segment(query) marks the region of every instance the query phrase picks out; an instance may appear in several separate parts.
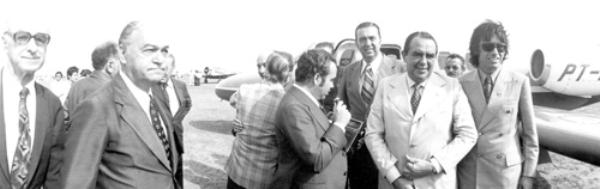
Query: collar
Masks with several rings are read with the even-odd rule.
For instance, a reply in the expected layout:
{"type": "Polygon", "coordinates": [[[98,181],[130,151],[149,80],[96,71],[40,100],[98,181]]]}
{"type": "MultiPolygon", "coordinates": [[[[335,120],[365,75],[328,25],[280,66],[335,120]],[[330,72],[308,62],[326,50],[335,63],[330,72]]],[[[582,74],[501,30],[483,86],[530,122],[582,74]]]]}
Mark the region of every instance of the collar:
{"type": "Polygon", "coordinates": [[[306,89],[303,87],[296,84],[293,84],[293,86],[297,88],[310,98],[312,102],[313,101],[317,106],[317,107],[321,107],[321,105],[320,105],[318,100],[306,89]]]}
{"type": "MultiPolygon", "coordinates": [[[[121,72],[120,71],[119,75],[123,78],[124,82],[127,87],[132,93],[136,98],[139,102],[139,98],[148,98],[149,100],[149,95],[152,95],[151,90],[147,91],[145,91],[136,86],[130,79],[129,77],[121,72]]],[[[139,103],[142,105],[143,105],[143,103],[139,103]]]]}
{"type": "MultiPolygon", "coordinates": [[[[22,87],[21,82],[19,79],[15,74],[11,66],[6,66],[4,67],[6,68],[2,69],[4,73],[2,74],[3,78],[1,79],[5,82],[2,83],[9,84],[15,84],[10,86],[14,87],[18,87],[17,91],[22,91],[20,90],[24,87],[29,89],[29,95],[35,94],[35,92],[36,92],[34,87],[35,79],[32,79],[32,80],[23,86],[22,87]]],[[[34,78],[35,78],[35,73],[33,77],[34,78]]]]}
{"type": "MultiPolygon", "coordinates": [[[[407,75],[407,81],[408,87],[412,90],[413,85],[416,83],[414,80],[413,81],[411,77],[410,79],[410,75],[409,77],[407,73],[406,77],[407,75]]],[[[424,88],[428,82],[429,80],[429,78],[419,84],[421,86],[424,88]]],[[[430,76],[431,78],[431,75],[430,76]]]]}
{"type": "Polygon", "coordinates": [[[498,77],[498,76],[502,69],[500,69],[502,68],[498,69],[490,75],[487,75],[487,74],[482,72],[481,70],[477,69],[478,75],[479,78],[481,83],[483,84],[485,80],[486,77],[489,76],[492,80],[492,84],[496,83],[496,81],[498,77]]]}
{"type": "MultiPolygon", "coordinates": [[[[369,66],[371,67],[374,74],[376,73],[378,69],[381,64],[383,58],[382,53],[380,50],[378,54],[373,60],[370,64],[369,66]]],[[[363,73],[365,72],[367,67],[367,63],[364,58],[363,58],[361,62],[362,66],[361,73],[363,73]]]]}

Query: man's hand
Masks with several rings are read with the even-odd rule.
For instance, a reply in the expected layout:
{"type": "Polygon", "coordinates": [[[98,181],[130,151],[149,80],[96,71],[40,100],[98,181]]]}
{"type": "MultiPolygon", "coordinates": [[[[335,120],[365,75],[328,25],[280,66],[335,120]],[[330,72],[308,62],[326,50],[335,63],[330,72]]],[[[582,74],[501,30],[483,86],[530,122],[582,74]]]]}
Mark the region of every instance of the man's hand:
{"type": "Polygon", "coordinates": [[[334,109],[334,122],[340,124],[340,125],[345,127],[349,122],[351,118],[351,114],[350,113],[347,109],[345,103],[344,105],[343,101],[336,101],[334,109]]]}
{"type": "Polygon", "coordinates": [[[532,189],[533,187],[534,179],[536,178],[531,177],[527,177],[523,176],[519,178],[518,189],[532,189]]]}
{"type": "Polygon", "coordinates": [[[405,166],[406,170],[400,174],[405,175],[406,175],[412,178],[419,178],[427,176],[434,174],[434,168],[431,162],[430,161],[416,158],[413,158],[407,155],[406,157],[407,161],[405,166]]]}
{"type": "Polygon", "coordinates": [[[395,189],[414,189],[413,184],[412,186],[412,181],[408,180],[404,178],[397,178],[392,184],[395,189]]]}

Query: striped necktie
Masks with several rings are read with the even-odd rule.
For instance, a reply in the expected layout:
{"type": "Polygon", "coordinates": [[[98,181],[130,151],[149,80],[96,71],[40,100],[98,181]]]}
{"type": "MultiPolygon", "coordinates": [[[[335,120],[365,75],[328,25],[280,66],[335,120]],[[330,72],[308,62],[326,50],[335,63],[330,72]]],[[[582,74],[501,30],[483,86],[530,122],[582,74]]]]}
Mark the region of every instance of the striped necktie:
{"type": "Polygon", "coordinates": [[[411,99],[411,103],[413,114],[415,114],[417,109],[420,102],[421,97],[422,93],[423,86],[420,85],[416,83],[413,86],[413,93],[411,99]]]}
{"type": "Polygon", "coordinates": [[[154,100],[151,95],[150,98],[150,107],[151,121],[154,128],[158,137],[160,140],[163,146],[168,160],[171,161],[171,155],[170,146],[166,133],[161,125],[160,118],[159,120],[158,110],[154,102],[154,100]]]}
{"type": "Polygon", "coordinates": [[[371,67],[369,66],[367,66],[363,78],[363,82],[361,92],[361,96],[364,102],[368,105],[370,105],[372,102],[375,90],[374,80],[373,79],[373,75],[374,75],[371,67]]]}
{"type": "Polygon", "coordinates": [[[31,154],[31,140],[29,124],[29,117],[28,112],[26,106],[26,98],[30,91],[26,88],[23,88],[19,94],[20,98],[19,105],[19,129],[20,135],[19,135],[17,147],[15,151],[11,169],[11,189],[18,189],[23,188],[28,171],[27,169],[30,162],[29,162],[31,154]]]}

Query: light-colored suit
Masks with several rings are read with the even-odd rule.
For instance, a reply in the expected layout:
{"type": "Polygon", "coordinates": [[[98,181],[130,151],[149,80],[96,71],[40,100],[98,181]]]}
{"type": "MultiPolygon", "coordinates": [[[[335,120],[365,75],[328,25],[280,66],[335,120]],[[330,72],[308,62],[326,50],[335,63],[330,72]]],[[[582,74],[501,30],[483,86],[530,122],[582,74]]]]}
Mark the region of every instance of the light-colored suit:
{"type": "MultiPolygon", "coordinates": [[[[30,162],[24,188],[29,189],[37,189],[43,187],[51,189],[58,188],[59,164],[61,155],[61,147],[57,140],[62,135],[64,115],[62,107],[58,98],[48,89],[35,82],[36,106],[36,117],[35,124],[30,124],[29,127],[35,127],[35,136],[32,136],[34,143],[33,143],[30,162]]],[[[4,120],[4,112],[0,111],[0,188],[10,188],[10,167],[7,160],[7,153],[13,155],[14,151],[8,152],[6,148],[6,126],[4,120]]],[[[2,88],[0,86],[0,110],[4,109],[3,108],[2,88]]]]}
{"type": "Polygon", "coordinates": [[[72,117],[72,125],[68,133],[68,138],[66,142],[64,167],[61,171],[61,182],[64,189],[105,188],[116,189],[132,189],[136,188],[159,189],[168,189],[181,188],[181,184],[176,180],[173,166],[181,160],[176,148],[173,129],[170,118],[163,103],[156,103],[161,118],[165,127],[170,147],[171,161],[169,161],[165,151],[147,115],[125,83],[122,77],[118,75],[109,83],[77,106],[72,117]]]}
{"type": "Polygon", "coordinates": [[[304,93],[295,86],[288,90],[281,101],[278,109],[276,113],[276,126],[278,130],[278,143],[280,151],[275,174],[275,180],[271,188],[276,189],[287,189],[291,188],[310,189],[341,189],[345,187],[346,181],[347,160],[345,154],[342,150],[347,142],[343,131],[339,128],[330,124],[328,119],[323,111],[304,93]]]}
{"type": "Polygon", "coordinates": [[[502,69],[497,78],[488,104],[486,103],[478,71],[471,72],[463,76],[460,80],[468,98],[479,135],[477,144],[458,166],[459,188],[516,188],[520,175],[534,177],[539,151],[537,131],[534,120],[534,116],[530,85],[527,77],[502,69]]]}
{"type": "MultiPolygon", "coordinates": [[[[419,188],[456,188],[456,165],[473,146],[477,137],[476,131],[467,100],[457,80],[447,77],[436,72],[431,74],[423,90],[422,97],[416,113],[414,115],[411,106],[408,82],[409,78],[407,74],[395,75],[382,80],[375,96],[367,122],[366,144],[382,176],[386,176],[389,172],[406,170],[406,156],[428,160],[433,157],[438,160],[443,170],[441,173],[420,178],[414,179],[414,187],[419,188]]],[[[393,188],[392,184],[380,176],[379,188],[393,188]]]]}

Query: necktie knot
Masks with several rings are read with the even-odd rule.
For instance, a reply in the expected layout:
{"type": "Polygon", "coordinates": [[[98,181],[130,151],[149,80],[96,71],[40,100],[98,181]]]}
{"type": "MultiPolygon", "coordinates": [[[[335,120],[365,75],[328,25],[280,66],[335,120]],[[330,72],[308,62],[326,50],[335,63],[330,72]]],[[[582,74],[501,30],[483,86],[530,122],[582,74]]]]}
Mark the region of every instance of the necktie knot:
{"type": "Polygon", "coordinates": [[[419,84],[421,83],[416,83],[411,87],[414,89],[413,94],[411,98],[411,104],[413,113],[416,113],[416,111],[420,102],[420,97],[421,99],[422,90],[423,86],[419,84]]]}
{"type": "Polygon", "coordinates": [[[24,87],[19,93],[19,95],[21,99],[25,99],[29,94],[29,89],[24,87]]]}

